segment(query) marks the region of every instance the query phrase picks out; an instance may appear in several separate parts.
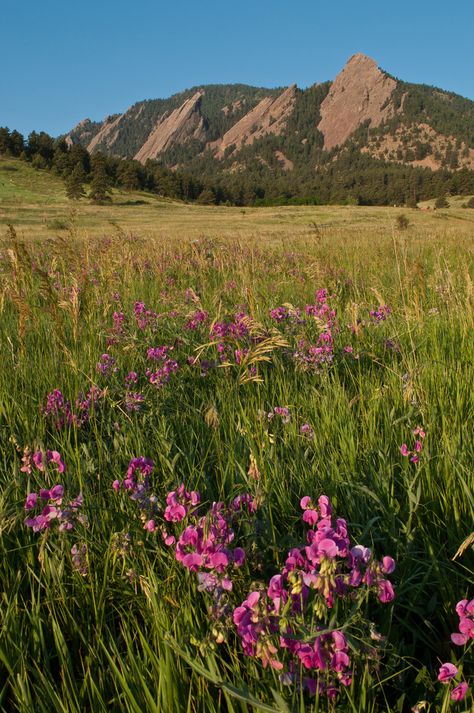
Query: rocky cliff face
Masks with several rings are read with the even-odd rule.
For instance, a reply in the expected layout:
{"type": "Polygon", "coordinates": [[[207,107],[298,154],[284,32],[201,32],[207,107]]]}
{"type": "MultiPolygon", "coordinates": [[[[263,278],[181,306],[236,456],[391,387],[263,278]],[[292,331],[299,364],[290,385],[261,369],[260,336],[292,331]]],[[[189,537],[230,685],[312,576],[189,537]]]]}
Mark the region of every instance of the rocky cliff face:
{"type": "Polygon", "coordinates": [[[357,54],[351,57],[344,68],[334,81],[328,95],[322,103],[320,108],[321,120],[317,128],[324,134],[324,148],[328,150],[343,144],[356,129],[363,123],[368,120],[372,128],[380,125],[382,121],[393,115],[394,109],[390,101],[391,96],[397,85],[396,81],[385,74],[378,68],[376,62],[363,54],[357,54]]]}
{"type": "Polygon", "coordinates": [[[279,135],[284,131],[287,121],[293,110],[296,98],[296,85],[292,84],[281,95],[274,99],[270,97],[261,100],[257,106],[243,117],[225,133],[222,139],[209,144],[209,148],[216,149],[215,157],[219,159],[223,157],[225,152],[229,147],[234,146],[234,152],[239,150],[242,146],[250,144],[268,134],[279,135]]]}
{"type": "Polygon", "coordinates": [[[117,137],[119,125],[124,115],[122,115],[107,117],[104,121],[100,129],[88,144],[86,148],[89,152],[93,152],[96,146],[103,142],[110,149],[113,145],[114,141],[117,137]]]}
{"type": "Polygon", "coordinates": [[[98,151],[143,162],[159,158],[166,166],[187,169],[199,175],[204,165],[208,171],[225,172],[261,165],[269,171],[316,170],[328,161],[325,151],[335,150],[336,159],[346,148],[346,142],[353,136],[355,148],[381,161],[433,168],[446,167],[453,170],[474,167],[474,102],[449,92],[394,80],[379,68],[374,60],[361,53],[350,58],[334,81],[316,84],[303,91],[292,85],[284,90],[238,85],[211,85],[192,88],[169,98],[138,102],[124,113],[107,117],[103,122],[82,121],[65,137],[68,143],[80,143],[91,152],[98,151]],[[366,123],[369,130],[353,134],[366,123]]]}
{"type": "Polygon", "coordinates": [[[202,92],[196,92],[193,96],[172,112],[161,117],[145,142],[134,158],[143,163],[150,159],[156,159],[161,153],[174,144],[182,144],[192,139],[204,140],[206,136],[205,123],[200,111],[202,92]]]}

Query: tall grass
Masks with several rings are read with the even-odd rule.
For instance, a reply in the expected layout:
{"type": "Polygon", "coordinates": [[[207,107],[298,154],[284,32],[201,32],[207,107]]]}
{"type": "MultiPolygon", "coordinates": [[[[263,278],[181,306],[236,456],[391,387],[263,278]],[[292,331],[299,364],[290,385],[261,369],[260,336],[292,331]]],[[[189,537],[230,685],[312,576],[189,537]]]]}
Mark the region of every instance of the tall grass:
{"type": "MultiPolygon", "coordinates": [[[[454,604],[473,590],[473,554],[469,548],[456,562],[451,558],[474,527],[473,462],[474,314],[472,242],[453,233],[435,243],[422,233],[367,232],[348,238],[339,228],[320,237],[246,242],[235,240],[137,240],[119,232],[106,239],[80,240],[74,233],[66,240],[21,243],[12,229],[0,248],[0,529],[2,599],[0,611],[0,710],[5,711],[285,711],[328,710],[332,703],[280,685],[277,674],[245,656],[231,631],[227,643],[218,646],[210,636],[205,594],[197,593],[195,580],[144,528],[110,486],[134,456],[145,455],[155,461],[154,488],[162,497],[181,482],[200,491],[207,502],[226,499],[249,487],[251,455],[258,465],[263,534],[262,575],[278,570],[294,540],[302,539],[298,503],[303,494],[330,496],[338,513],[347,519],[356,540],[397,559],[395,603],[369,612],[386,639],[384,658],[376,669],[362,669],[334,705],[349,711],[407,710],[422,699],[443,706],[436,675],[439,662],[451,658],[449,635],[455,626],[454,604]],[[214,368],[205,376],[186,363],[163,388],[151,391],[143,411],[129,412],[96,366],[108,343],[117,291],[128,316],[137,300],[163,315],[148,345],[170,344],[204,358],[214,350],[208,327],[191,334],[178,327],[197,306],[184,300],[189,287],[212,321],[243,309],[268,336],[267,350],[249,354],[247,365],[214,368]],[[289,356],[288,333],[270,321],[269,310],[283,304],[305,306],[321,287],[331,292],[341,326],[351,325],[356,357],[340,358],[328,367],[310,371],[298,370],[289,356]],[[68,467],[62,482],[72,498],[82,489],[89,525],[72,533],[33,533],[23,525],[25,495],[39,486],[40,474],[19,472],[24,447],[59,450],[68,467]],[[71,401],[94,385],[106,390],[101,405],[85,428],[55,429],[42,413],[47,394],[57,387],[71,401]],[[427,432],[421,463],[414,464],[400,454],[400,447],[420,424],[427,432]],[[88,574],[84,578],[71,566],[70,547],[78,540],[87,544],[88,574]],[[269,424],[262,416],[276,406],[286,406],[292,415],[289,424],[269,424]],[[369,325],[368,313],[380,304],[389,304],[393,314],[380,324],[369,325]],[[299,430],[302,423],[310,423],[315,438],[305,438],[299,430]],[[125,550],[118,545],[126,531],[131,539],[125,550]],[[259,379],[245,377],[253,363],[259,379]]],[[[145,370],[144,343],[137,337],[111,349],[122,372],[145,370]]]]}

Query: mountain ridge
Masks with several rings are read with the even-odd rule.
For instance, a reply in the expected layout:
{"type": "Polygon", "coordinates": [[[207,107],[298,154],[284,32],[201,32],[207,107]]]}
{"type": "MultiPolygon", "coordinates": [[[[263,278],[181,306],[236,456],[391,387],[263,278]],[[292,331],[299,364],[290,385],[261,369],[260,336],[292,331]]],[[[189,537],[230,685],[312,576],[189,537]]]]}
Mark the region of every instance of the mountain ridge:
{"type": "Polygon", "coordinates": [[[360,52],[351,56],[335,79],[300,89],[294,84],[289,87],[269,89],[240,84],[197,86],[163,99],[152,99],[138,102],[121,114],[112,114],[99,123],[84,119],[65,136],[68,145],[79,143],[92,152],[98,151],[121,158],[134,158],[143,163],[150,159],[159,160],[164,166],[199,172],[204,169],[218,173],[254,168],[256,161],[270,170],[290,170],[309,166],[314,170],[351,148],[382,161],[439,169],[457,170],[463,168],[474,169],[474,102],[448,91],[425,85],[405,83],[381,69],[374,60],[360,52]],[[267,155],[269,145],[273,145],[272,156],[267,155]],[[308,98],[315,97],[308,109],[308,98]],[[323,89],[315,96],[317,87],[323,89]]]}

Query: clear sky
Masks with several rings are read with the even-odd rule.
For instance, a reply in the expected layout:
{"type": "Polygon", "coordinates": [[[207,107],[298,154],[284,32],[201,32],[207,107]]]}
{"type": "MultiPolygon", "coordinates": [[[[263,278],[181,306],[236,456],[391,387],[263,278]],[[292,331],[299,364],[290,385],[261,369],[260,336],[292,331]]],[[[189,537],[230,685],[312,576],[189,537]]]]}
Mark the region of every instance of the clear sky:
{"type": "Polygon", "coordinates": [[[53,135],[64,133],[84,117],[96,119],[121,111],[139,100],[166,96],[198,84],[240,82],[260,86],[286,86],[295,81],[301,88],[335,77],[350,55],[360,51],[374,58],[383,69],[404,80],[435,85],[474,99],[474,0],[457,0],[451,4],[434,0],[246,0],[94,0],[1,0],[0,24],[0,124],[27,134],[32,130],[44,130],[53,135]]]}

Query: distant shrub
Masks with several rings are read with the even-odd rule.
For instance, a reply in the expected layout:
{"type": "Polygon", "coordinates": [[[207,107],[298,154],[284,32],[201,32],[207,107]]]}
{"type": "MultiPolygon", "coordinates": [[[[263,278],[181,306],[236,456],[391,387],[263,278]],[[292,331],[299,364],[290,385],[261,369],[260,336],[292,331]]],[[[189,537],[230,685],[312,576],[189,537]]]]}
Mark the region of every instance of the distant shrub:
{"type": "Polygon", "coordinates": [[[65,230],[69,227],[67,222],[61,219],[53,219],[46,224],[48,229],[55,230],[65,230]]]}
{"type": "Polygon", "coordinates": [[[448,208],[449,204],[445,195],[441,195],[436,199],[435,204],[435,208],[448,208]]]}
{"type": "Polygon", "coordinates": [[[473,196],[465,203],[463,205],[464,208],[469,208],[474,209],[474,196],[473,196]]]}
{"type": "Polygon", "coordinates": [[[396,223],[398,228],[401,230],[406,230],[409,226],[409,220],[405,214],[399,214],[396,219],[396,223]]]}

